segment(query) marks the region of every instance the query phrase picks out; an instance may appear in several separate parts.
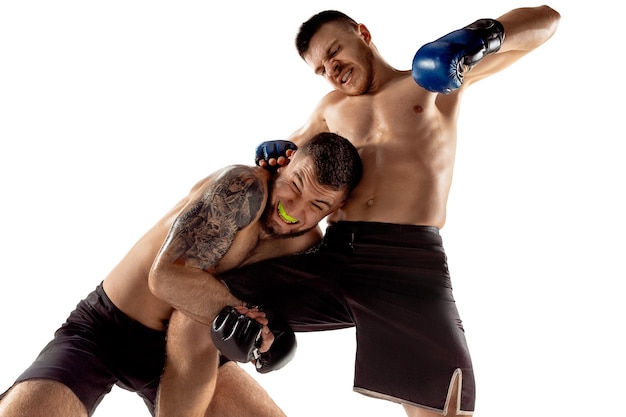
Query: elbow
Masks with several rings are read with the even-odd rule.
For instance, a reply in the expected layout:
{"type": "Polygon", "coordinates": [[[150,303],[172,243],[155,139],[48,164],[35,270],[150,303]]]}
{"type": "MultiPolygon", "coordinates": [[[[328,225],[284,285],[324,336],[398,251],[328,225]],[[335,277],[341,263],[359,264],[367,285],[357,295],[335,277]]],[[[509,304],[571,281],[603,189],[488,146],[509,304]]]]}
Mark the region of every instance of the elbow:
{"type": "Polygon", "coordinates": [[[549,6],[545,5],[534,9],[533,17],[532,17],[527,21],[525,41],[525,47],[519,48],[529,52],[544,44],[546,42],[554,35],[560,22],[561,14],[549,6]]]}
{"type": "Polygon", "coordinates": [[[561,17],[560,13],[551,7],[546,5],[541,7],[543,13],[545,17],[546,22],[544,26],[546,30],[547,35],[546,40],[548,39],[555,33],[560,22],[561,17]]]}
{"type": "Polygon", "coordinates": [[[148,285],[149,289],[154,296],[164,301],[168,302],[168,297],[169,291],[167,290],[170,286],[167,278],[168,274],[164,273],[163,269],[156,266],[153,266],[150,271],[148,278],[148,285]]]}

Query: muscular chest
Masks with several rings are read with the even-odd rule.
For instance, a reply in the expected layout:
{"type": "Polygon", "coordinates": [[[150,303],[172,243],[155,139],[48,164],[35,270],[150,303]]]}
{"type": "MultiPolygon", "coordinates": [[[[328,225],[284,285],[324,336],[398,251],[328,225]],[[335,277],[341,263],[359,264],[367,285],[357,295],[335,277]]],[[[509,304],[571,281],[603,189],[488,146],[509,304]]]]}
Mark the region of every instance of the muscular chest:
{"type": "Polygon", "coordinates": [[[429,132],[436,128],[436,110],[433,97],[414,87],[411,83],[405,82],[396,83],[376,93],[344,98],[336,102],[326,110],[326,122],[330,130],[336,132],[349,139],[358,147],[370,144],[380,143],[392,139],[397,142],[430,136],[429,132]]]}

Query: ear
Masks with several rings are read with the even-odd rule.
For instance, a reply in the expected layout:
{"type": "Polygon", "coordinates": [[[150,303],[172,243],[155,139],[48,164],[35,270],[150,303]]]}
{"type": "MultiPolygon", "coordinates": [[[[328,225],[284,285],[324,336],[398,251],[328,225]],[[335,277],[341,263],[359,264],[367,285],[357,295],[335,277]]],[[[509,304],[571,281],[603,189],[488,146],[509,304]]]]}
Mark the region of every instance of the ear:
{"type": "Polygon", "coordinates": [[[334,212],[339,209],[343,207],[346,203],[346,200],[341,201],[332,211],[333,212],[334,212]]]}
{"type": "Polygon", "coordinates": [[[286,155],[289,160],[291,160],[293,156],[294,156],[297,151],[297,149],[289,149],[286,151],[286,155]]]}
{"type": "Polygon", "coordinates": [[[371,34],[369,30],[364,24],[361,23],[357,25],[357,32],[368,45],[371,43],[372,37],[371,39],[371,34]]]}

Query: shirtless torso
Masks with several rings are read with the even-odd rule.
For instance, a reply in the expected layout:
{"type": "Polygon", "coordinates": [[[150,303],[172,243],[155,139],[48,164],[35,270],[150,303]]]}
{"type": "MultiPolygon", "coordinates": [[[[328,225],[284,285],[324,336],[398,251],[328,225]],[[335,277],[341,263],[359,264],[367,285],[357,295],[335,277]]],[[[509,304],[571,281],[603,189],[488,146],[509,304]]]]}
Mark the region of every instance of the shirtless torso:
{"type": "Polygon", "coordinates": [[[487,57],[465,74],[463,86],[449,94],[433,93],[418,86],[413,79],[410,71],[399,71],[388,64],[375,47],[370,33],[365,25],[359,24],[356,32],[347,33],[337,25],[329,24],[321,26],[313,36],[303,58],[316,74],[324,77],[334,89],[322,99],[306,124],[289,138],[298,145],[316,131],[329,131],[339,133],[350,140],[359,150],[364,166],[363,179],[344,207],[327,220],[370,221],[443,227],[446,219],[446,207],[453,175],[457,138],[457,124],[462,95],[470,85],[507,67],[548,40],[557,28],[559,14],[547,6],[536,7],[515,9],[497,18],[505,28],[506,37],[499,51],[487,57]]]}
{"type": "MultiPolygon", "coordinates": [[[[150,288],[149,278],[153,264],[166,239],[174,221],[182,212],[199,199],[211,199],[204,194],[216,181],[216,177],[223,174],[223,171],[218,171],[195,185],[187,197],[182,200],[175,206],[148,231],[108,275],[103,282],[104,290],[115,305],[130,317],[153,329],[163,330],[165,321],[169,319],[173,310],[172,305],[157,297],[150,288]]],[[[204,271],[214,274],[265,258],[279,256],[310,247],[319,237],[319,230],[315,229],[309,233],[299,237],[287,239],[273,237],[264,232],[259,221],[260,212],[258,212],[254,221],[236,233],[227,251],[217,263],[204,271]]],[[[252,172],[259,183],[263,183],[265,187],[263,195],[267,199],[267,183],[270,175],[262,168],[253,168],[252,172]]],[[[231,298],[231,303],[236,299],[228,294],[225,287],[215,281],[203,279],[206,285],[214,285],[214,291],[222,294],[225,299],[231,298]]],[[[212,307],[216,315],[223,306],[212,307]]]]}
{"type": "MultiPolygon", "coordinates": [[[[366,26],[333,11],[322,12],[302,24],[296,38],[297,51],[311,69],[330,83],[334,90],[324,96],[305,125],[288,138],[299,146],[313,133],[325,131],[336,132],[349,139],[358,148],[363,164],[363,178],[345,205],[327,218],[330,225],[325,240],[327,251],[319,256],[318,263],[328,259],[330,272],[341,271],[339,278],[357,330],[355,389],[382,398],[394,398],[401,402],[409,416],[471,415],[474,407],[473,372],[459,314],[455,309],[446,310],[454,296],[424,299],[407,297],[402,302],[392,295],[397,291],[401,265],[407,266],[402,294],[426,294],[429,273],[424,273],[433,258],[419,258],[418,253],[424,253],[416,237],[410,244],[401,240],[408,232],[428,226],[440,229],[445,225],[448,198],[452,182],[457,144],[457,128],[461,99],[467,88],[477,81],[501,71],[544,43],[554,34],[560,19],[559,13],[547,6],[513,9],[496,19],[503,28],[502,43],[470,68],[459,69],[461,61],[444,60],[440,67],[463,77],[460,87],[446,94],[429,91],[417,84],[411,71],[401,71],[391,66],[379,53],[366,26]],[[439,338],[440,348],[426,352],[411,348],[439,338]],[[432,320],[419,323],[422,317],[442,319],[440,324],[431,329],[432,320]],[[451,400],[444,403],[442,394],[428,396],[435,386],[451,400]],[[429,365],[441,359],[445,366],[425,371],[429,365]],[[405,358],[412,358],[411,365],[420,364],[408,372],[405,358]],[[412,323],[406,332],[397,331],[405,323],[412,323]],[[426,313],[419,310],[425,305],[436,306],[426,313]],[[404,247],[415,245],[416,253],[409,253],[404,247]],[[384,381],[384,375],[395,375],[394,379],[384,381]],[[463,377],[451,375],[456,368],[463,377]],[[409,346],[400,353],[398,346],[409,346]],[[385,369],[376,368],[382,361],[385,369]],[[390,254],[399,256],[391,261],[390,254]]],[[[450,288],[445,256],[438,259],[441,274],[438,283],[450,288]]],[[[454,49],[454,41],[439,43],[440,52],[444,55],[454,49]]],[[[477,121],[480,127],[489,128],[489,109],[485,108],[485,118],[477,121]]],[[[329,271],[321,271],[317,275],[324,276],[329,271]]],[[[281,265],[271,265],[276,271],[281,265]]]]}
{"type": "Polygon", "coordinates": [[[375,93],[356,96],[346,96],[338,92],[332,93],[325,99],[326,105],[324,112],[325,124],[329,130],[338,132],[351,140],[359,150],[364,166],[364,176],[356,190],[352,193],[348,204],[328,220],[378,221],[407,224],[431,225],[441,227],[445,220],[445,206],[451,182],[456,144],[456,117],[459,93],[449,96],[437,96],[417,87],[409,72],[398,72],[375,93]]]}

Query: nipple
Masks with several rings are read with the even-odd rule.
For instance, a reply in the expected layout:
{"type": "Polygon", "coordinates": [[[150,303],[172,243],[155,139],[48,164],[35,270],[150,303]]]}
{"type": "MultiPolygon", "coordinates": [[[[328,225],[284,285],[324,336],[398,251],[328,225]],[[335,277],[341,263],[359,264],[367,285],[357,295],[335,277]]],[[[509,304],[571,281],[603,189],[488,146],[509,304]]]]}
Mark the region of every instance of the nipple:
{"type": "Polygon", "coordinates": [[[369,207],[373,206],[374,202],[374,198],[373,197],[369,199],[368,199],[366,203],[367,206],[369,207]]]}

